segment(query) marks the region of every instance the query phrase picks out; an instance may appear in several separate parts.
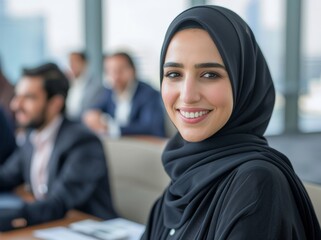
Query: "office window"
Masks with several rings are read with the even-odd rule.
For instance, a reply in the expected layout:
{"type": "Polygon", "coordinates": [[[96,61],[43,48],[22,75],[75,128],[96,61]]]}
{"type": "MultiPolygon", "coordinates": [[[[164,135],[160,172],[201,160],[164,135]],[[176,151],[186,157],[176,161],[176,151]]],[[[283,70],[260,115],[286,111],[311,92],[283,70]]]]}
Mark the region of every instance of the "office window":
{"type": "Polygon", "coordinates": [[[302,29],[301,36],[302,44],[301,73],[299,105],[299,127],[301,131],[306,132],[321,131],[321,43],[321,35],[320,24],[321,18],[320,14],[321,10],[321,1],[307,0],[302,2],[302,29]]]}
{"type": "Polygon", "coordinates": [[[104,3],[104,52],[119,50],[129,51],[133,56],[138,70],[138,74],[144,81],[148,82],[158,89],[159,87],[159,58],[161,46],[167,27],[176,15],[188,7],[189,1],[183,0],[167,0],[159,1],[137,0],[106,0],[104,3]]]}
{"type": "Polygon", "coordinates": [[[22,0],[0,0],[0,27],[1,31],[0,44],[0,56],[4,71],[7,76],[12,82],[16,82],[20,75],[22,67],[31,66],[47,61],[52,61],[56,62],[63,67],[67,67],[67,63],[68,52],[72,50],[84,49],[83,27],[82,0],[22,0]]]}

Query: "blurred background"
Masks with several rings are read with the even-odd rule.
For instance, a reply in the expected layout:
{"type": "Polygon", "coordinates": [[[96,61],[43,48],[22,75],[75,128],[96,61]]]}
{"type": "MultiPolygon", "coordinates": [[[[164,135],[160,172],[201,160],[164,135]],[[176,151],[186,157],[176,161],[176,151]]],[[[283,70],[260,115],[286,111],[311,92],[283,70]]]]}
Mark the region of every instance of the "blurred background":
{"type": "MultiPolygon", "coordinates": [[[[284,132],[312,132],[321,130],[321,30],[318,25],[321,21],[321,1],[307,0],[301,2],[296,0],[273,0],[206,0],[202,1],[178,0],[149,1],[145,0],[96,0],[92,1],[76,0],[0,0],[0,52],[2,67],[5,74],[12,83],[16,82],[19,77],[22,66],[34,65],[48,60],[57,62],[63,68],[68,69],[68,54],[72,51],[92,48],[89,44],[95,44],[95,40],[89,38],[101,38],[101,46],[95,46],[103,52],[116,49],[122,49],[127,50],[133,54],[137,63],[140,77],[159,89],[158,63],[159,54],[165,31],[170,22],[178,13],[192,5],[203,4],[217,4],[230,8],[242,16],[250,25],[267,59],[271,70],[278,94],[274,115],[268,130],[267,134],[280,134],[284,132]],[[294,34],[299,34],[299,39],[293,40],[297,45],[292,49],[285,47],[290,44],[287,40],[287,34],[291,37],[293,33],[287,33],[291,29],[294,34]],[[286,62],[289,56],[297,63],[287,67],[286,62]],[[288,15],[294,15],[292,20],[287,22],[288,15]],[[295,75],[286,72],[292,70],[295,75]],[[91,25],[92,20],[96,23],[91,25]]],[[[92,58],[101,59],[89,54],[92,58]]]]}
{"type": "Polygon", "coordinates": [[[159,90],[159,53],[166,29],[174,17],[183,10],[191,6],[203,4],[216,4],[232,9],[240,15],[249,23],[268,62],[277,92],[277,99],[273,116],[266,134],[271,137],[271,144],[284,149],[290,158],[298,159],[307,166],[307,162],[313,158],[314,163],[309,164],[310,168],[316,170],[315,176],[311,178],[311,172],[302,175],[306,178],[321,182],[319,175],[321,166],[320,154],[321,140],[319,135],[321,129],[321,29],[319,25],[321,21],[321,1],[313,0],[237,0],[165,0],[159,1],[137,0],[25,0],[0,0],[0,57],[3,71],[12,84],[17,83],[22,67],[35,65],[45,61],[55,61],[68,72],[68,54],[72,51],[85,50],[88,54],[91,65],[91,69],[103,79],[102,68],[102,54],[107,52],[121,49],[128,51],[134,56],[138,69],[138,75],[159,90]],[[314,154],[312,158],[308,156],[314,154]]]}

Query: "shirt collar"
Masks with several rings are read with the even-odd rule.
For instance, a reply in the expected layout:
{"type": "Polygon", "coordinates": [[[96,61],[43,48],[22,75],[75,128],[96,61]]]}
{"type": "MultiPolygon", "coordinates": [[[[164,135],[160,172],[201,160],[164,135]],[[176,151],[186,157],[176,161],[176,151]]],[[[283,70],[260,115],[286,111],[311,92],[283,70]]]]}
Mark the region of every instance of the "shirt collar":
{"type": "Polygon", "coordinates": [[[62,116],[60,115],[59,115],[53,119],[45,128],[40,131],[34,130],[31,132],[30,139],[33,145],[37,145],[54,139],[56,137],[59,127],[60,127],[63,120],[62,116]]]}
{"type": "Polygon", "coordinates": [[[80,77],[75,78],[72,82],[73,85],[84,85],[88,80],[90,75],[89,72],[88,68],[87,68],[78,76],[80,77]]]}
{"type": "Polygon", "coordinates": [[[117,93],[112,94],[114,95],[114,99],[118,102],[125,101],[131,101],[136,91],[138,85],[138,81],[134,80],[135,81],[132,81],[127,85],[125,91],[120,95],[115,94],[117,93]]]}

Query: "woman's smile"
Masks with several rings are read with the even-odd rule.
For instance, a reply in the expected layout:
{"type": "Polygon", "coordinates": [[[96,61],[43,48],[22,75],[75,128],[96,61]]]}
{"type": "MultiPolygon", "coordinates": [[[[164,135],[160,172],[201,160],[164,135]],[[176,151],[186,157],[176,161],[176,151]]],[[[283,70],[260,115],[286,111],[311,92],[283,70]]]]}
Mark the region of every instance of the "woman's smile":
{"type": "Polygon", "coordinates": [[[201,108],[178,108],[177,110],[178,114],[180,114],[182,121],[187,122],[185,123],[195,124],[200,122],[204,120],[212,110],[205,109],[201,108]]]}

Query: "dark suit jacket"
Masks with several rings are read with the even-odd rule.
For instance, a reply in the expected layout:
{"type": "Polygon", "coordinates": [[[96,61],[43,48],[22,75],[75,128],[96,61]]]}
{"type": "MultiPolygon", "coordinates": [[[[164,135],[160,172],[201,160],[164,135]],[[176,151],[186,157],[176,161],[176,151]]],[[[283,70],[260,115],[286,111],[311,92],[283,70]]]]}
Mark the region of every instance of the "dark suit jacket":
{"type": "MultiPolygon", "coordinates": [[[[159,92],[154,89],[150,86],[145,83],[138,81],[137,88],[132,99],[132,107],[129,118],[129,122],[127,126],[123,126],[120,128],[121,132],[121,135],[152,135],[161,137],[165,137],[164,114],[164,110],[159,92]]],[[[93,105],[92,109],[98,109],[105,113],[108,113],[111,117],[115,118],[115,110],[116,106],[114,101],[113,92],[111,89],[106,88],[101,94],[100,97],[95,105],[93,105]]]]}
{"type": "Polygon", "coordinates": [[[7,118],[1,107],[0,108],[0,167],[4,162],[11,154],[14,150],[16,145],[15,142],[15,140],[13,130],[9,123],[7,118]]]}
{"type": "MultiPolygon", "coordinates": [[[[69,209],[77,209],[104,219],[114,218],[116,215],[112,203],[105,157],[102,145],[99,139],[80,123],[75,123],[65,119],[62,124],[58,133],[52,155],[48,167],[48,192],[45,200],[38,200],[32,203],[25,203],[23,207],[6,216],[6,219],[21,217],[26,218],[29,225],[44,222],[55,219],[62,218],[69,209]]],[[[31,187],[30,171],[32,152],[32,145],[28,139],[26,143],[13,154],[0,169],[0,191],[6,191],[10,190],[24,182],[31,187]]],[[[0,226],[1,224],[1,215],[0,217],[0,226]]]]}

